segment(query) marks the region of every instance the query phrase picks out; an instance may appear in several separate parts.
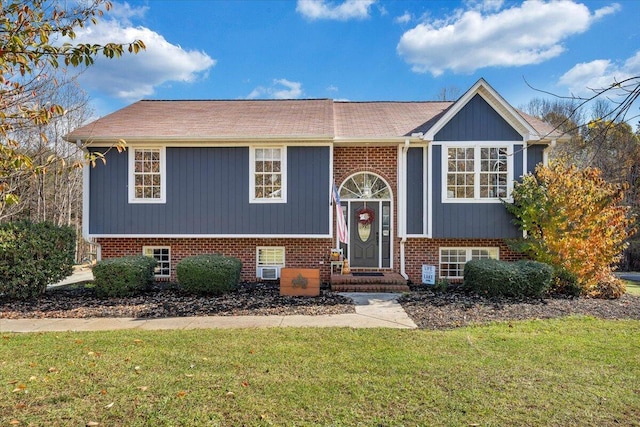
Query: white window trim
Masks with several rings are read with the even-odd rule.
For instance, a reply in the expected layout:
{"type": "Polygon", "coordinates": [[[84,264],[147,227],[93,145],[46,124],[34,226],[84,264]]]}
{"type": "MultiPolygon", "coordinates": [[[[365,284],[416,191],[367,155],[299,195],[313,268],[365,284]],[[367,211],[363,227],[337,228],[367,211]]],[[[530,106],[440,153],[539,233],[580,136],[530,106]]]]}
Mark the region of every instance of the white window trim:
{"type": "Polygon", "coordinates": [[[274,266],[281,267],[285,267],[286,263],[286,252],[284,246],[257,246],[256,249],[256,267],[274,266]],[[282,263],[272,263],[260,264],[260,250],[282,250],[282,263]]]}
{"type": "Polygon", "coordinates": [[[250,163],[249,168],[249,203],[287,203],[287,146],[260,146],[252,145],[250,147],[249,160],[250,163]],[[277,198],[255,198],[255,153],[256,149],[281,149],[281,181],[282,185],[281,192],[281,197],[277,198]]]}
{"type": "Polygon", "coordinates": [[[472,260],[472,250],[488,250],[490,251],[495,250],[497,255],[496,259],[500,260],[500,251],[499,247],[439,247],[438,268],[439,278],[444,279],[463,279],[463,276],[444,276],[442,273],[442,250],[466,250],[466,259],[465,264],[471,260],[472,260]]]}
{"type": "Polygon", "coordinates": [[[128,150],[128,199],[129,203],[154,204],[159,204],[166,203],[166,148],[156,146],[148,147],[130,147],[128,150]],[[135,198],[135,149],[155,149],[159,150],[160,158],[161,195],[159,199],[143,198],[135,198]]]}
{"type": "Polygon", "coordinates": [[[264,267],[278,267],[278,269],[284,268],[286,265],[286,251],[284,246],[257,246],[256,249],[256,277],[260,277],[260,269],[264,267]],[[260,261],[260,250],[282,250],[282,263],[268,263],[262,264],[260,261]]]}
{"type": "Polygon", "coordinates": [[[145,256],[149,256],[145,253],[148,249],[152,251],[158,249],[162,249],[160,250],[166,249],[168,250],[169,262],[169,273],[168,275],[158,274],[154,274],[154,277],[159,278],[170,278],[171,264],[171,250],[170,246],[143,246],[142,250],[142,254],[145,256]]]}
{"type": "MultiPolygon", "coordinates": [[[[503,141],[484,141],[480,142],[449,143],[441,145],[441,203],[493,203],[512,202],[512,194],[514,179],[514,165],[513,158],[515,142],[503,141]],[[479,197],[480,191],[480,170],[481,172],[480,151],[481,148],[502,148],[507,147],[507,198],[483,198],[479,197]],[[474,192],[474,198],[450,198],[447,194],[448,156],[448,148],[474,148],[474,174],[475,178],[474,183],[475,187],[474,192]]],[[[517,142],[517,144],[522,144],[522,142],[517,142]]]]}

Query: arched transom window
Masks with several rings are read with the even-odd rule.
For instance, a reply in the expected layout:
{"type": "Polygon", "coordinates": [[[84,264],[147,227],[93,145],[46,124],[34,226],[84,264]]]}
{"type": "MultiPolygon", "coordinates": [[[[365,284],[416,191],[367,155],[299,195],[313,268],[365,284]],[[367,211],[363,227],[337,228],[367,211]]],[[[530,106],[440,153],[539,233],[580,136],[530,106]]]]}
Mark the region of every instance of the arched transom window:
{"type": "Polygon", "coordinates": [[[345,181],[340,190],[340,199],[391,199],[391,193],[386,181],[376,174],[366,172],[363,172],[353,175],[345,181]]]}

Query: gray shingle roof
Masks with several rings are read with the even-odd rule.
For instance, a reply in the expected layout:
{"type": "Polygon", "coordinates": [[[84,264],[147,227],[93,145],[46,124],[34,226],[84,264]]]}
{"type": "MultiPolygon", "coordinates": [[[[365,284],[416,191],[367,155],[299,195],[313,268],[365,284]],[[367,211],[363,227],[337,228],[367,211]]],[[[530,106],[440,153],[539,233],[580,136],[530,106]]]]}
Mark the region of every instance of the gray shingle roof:
{"type": "MultiPolygon", "coordinates": [[[[140,101],[77,129],[66,136],[67,140],[131,140],[156,139],[183,140],[279,138],[364,139],[397,138],[428,130],[453,103],[449,102],[342,102],[329,99],[309,99],[305,100],[258,100],[140,101]]],[[[554,129],[537,119],[522,113],[522,117],[543,136],[554,129]]]]}

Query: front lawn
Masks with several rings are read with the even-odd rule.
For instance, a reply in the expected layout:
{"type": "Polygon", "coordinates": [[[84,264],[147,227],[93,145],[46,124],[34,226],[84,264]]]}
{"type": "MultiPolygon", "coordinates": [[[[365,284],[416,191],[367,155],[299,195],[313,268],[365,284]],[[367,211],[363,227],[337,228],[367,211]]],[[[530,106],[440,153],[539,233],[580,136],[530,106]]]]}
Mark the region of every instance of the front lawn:
{"type": "Polygon", "coordinates": [[[628,294],[635,295],[640,295],[640,283],[632,281],[625,281],[626,287],[626,291],[628,294]]]}
{"type": "Polygon", "coordinates": [[[1,396],[0,401],[0,425],[203,426],[276,425],[390,426],[407,425],[504,425],[585,426],[640,425],[640,321],[609,321],[586,318],[569,318],[554,320],[504,323],[445,331],[412,330],[292,329],[283,328],[259,330],[125,331],[82,333],[3,334],[0,349],[1,396]]]}

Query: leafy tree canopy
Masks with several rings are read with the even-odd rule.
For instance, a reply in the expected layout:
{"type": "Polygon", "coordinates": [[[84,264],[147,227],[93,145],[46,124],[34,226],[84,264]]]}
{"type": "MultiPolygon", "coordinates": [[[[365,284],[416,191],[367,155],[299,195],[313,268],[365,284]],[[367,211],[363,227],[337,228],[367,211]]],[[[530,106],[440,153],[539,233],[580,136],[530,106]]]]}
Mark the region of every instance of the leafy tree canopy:
{"type": "Polygon", "coordinates": [[[536,260],[550,264],[560,271],[567,271],[576,277],[583,293],[590,296],[617,297],[625,288],[612,277],[612,265],[618,261],[626,240],[635,231],[629,206],[622,205],[626,184],[617,185],[604,180],[599,169],[595,168],[578,169],[575,165],[567,166],[561,162],[553,162],[548,166],[537,166],[535,174],[526,175],[521,182],[515,184],[512,204],[507,203],[506,207],[516,218],[515,222],[526,234],[519,248],[536,260]]]}
{"type": "MultiPolygon", "coordinates": [[[[140,39],[125,44],[109,43],[103,45],[83,43],[74,44],[75,30],[97,23],[98,18],[111,8],[110,2],[105,0],[89,0],[81,3],[38,0],[25,1],[9,0],[1,2],[0,23],[0,207],[18,202],[18,197],[11,191],[10,180],[17,174],[27,172],[40,173],[46,171],[46,165],[35,166],[30,157],[21,147],[21,143],[16,136],[21,128],[47,125],[54,117],[64,115],[65,111],[61,105],[42,101],[38,94],[43,82],[53,79],[52,71],[64,67],[91,66],[98,55],[103,55],[108,58],[118,58],[126,52],[135,54],[146,47],[140,39]],[[68,10],[66,4],[73,4],[68,10]]],[[[45,133],[41,133],[41,138],[46,138],[45,133]]],[[[52,157],[51,162],[57,160],[52,157]]]]}

